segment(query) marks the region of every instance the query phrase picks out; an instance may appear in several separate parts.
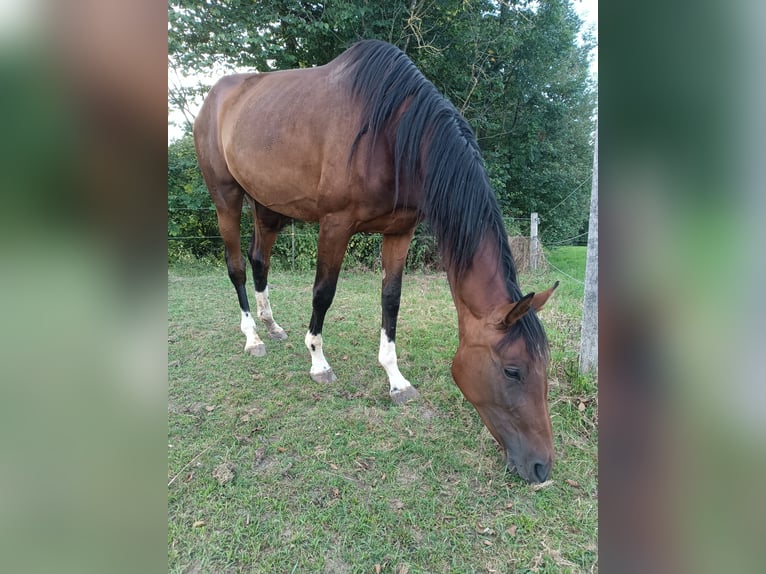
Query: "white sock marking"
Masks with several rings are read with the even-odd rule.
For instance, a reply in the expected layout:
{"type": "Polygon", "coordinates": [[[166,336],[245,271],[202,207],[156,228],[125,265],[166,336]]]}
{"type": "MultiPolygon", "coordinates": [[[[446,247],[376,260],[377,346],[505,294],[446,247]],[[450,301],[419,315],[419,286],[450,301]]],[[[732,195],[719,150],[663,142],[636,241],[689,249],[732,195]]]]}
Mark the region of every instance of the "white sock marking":
{"type": "Polygon", "coordinates": [[[329,364],[326,360],[322,348],[323,344],[321,334],[313,335],[308,331],[305,338],[305,343],[311,355],[312,365],[310,372],[313,375],[317,375],[332,370],[329,364]]]}
{"type": "Polygon", "coordinates": [[[277,332],[283,332],[283,329],[274,321],[269,299],[269,289],[267,285],[263,292],[255,292],[256,303],[258,311],[258,318],[266,325],[267,329],[270,333],[277,332]]]}
{"type": "Polygon", "coordinates": [[[380,349],[379,350],[378,360],[385,370],[389,378],[390,388],[390,392],[400,391],[412,385],[407,379],[405,379],[398,368],[395,343],[389,340],[384,329],[381,329],[380,349]]]}
{"type": "Polygon", "coordinates": [[[264,321],[273,320],[273,317],[269,301],[269,289],[267,285],[263,292],[256,291],[255,295],[259,318],[264,321]]]}
{"type": "Polygon", "coordinates": [[[242,332],[246,337],[246,342],[245,349],[247,350],[256,346],[263,344],[256,331],[256,324],[250,312],[241,311],[241,319],[240,328],[242,332]]]}

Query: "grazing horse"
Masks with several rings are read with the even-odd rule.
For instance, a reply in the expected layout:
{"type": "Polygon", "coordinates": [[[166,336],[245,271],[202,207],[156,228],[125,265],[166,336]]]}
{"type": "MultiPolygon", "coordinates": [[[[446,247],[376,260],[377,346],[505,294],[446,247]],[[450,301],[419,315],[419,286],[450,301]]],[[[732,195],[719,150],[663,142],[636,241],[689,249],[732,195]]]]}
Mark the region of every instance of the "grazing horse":
{"type": "Polygon", "coordinates": [[[554,453],[547,399],[548,342],[536,315],[558,284],[541,293],[522,296],[497,201],[490,186],[475,137],[468,123],[398,48],[380,41],[361,41],[326,65],[309,69],[231,75],[218,80],[206,98],[193,128],[199,164],[216,209],[230,278],[238,296],[246,351],[258,356],[265,353],[246,294],[246,266],[240,249],[240,216],[244,197],[252,202],[255,227],[248,254],[254,277],[257,314],[272,339],[285,339],[287,334],[275,321],[269,302],[268,277],[271,250],[280,229],[291,219],[319,222],[318,252],[310,324],[304,341],[311,355],[310,378],[322,384],[336,379],[323,351],[322,329],[326,313],[333,300],[342,262],[350,237],[357,232],[382,233],[382,325],[378,358],[389,378],[391,399],[398,405],[419,395],[398,368],[395,342],[402,278],[408,248],[417,224],[425,219],[435,231],[459,320],[459,346],[452,365],[452,377],[502,448],[509,469],[515,468],[524,480],[542,482],[549,478],[554,453]]]}

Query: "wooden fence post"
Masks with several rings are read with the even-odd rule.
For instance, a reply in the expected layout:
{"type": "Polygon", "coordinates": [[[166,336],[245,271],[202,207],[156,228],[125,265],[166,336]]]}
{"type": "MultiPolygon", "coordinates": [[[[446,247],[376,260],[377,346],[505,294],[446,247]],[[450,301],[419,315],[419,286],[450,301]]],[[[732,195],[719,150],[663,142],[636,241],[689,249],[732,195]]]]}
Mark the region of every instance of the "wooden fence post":
{"type": "Polygon", "coordinates": [[[537,271],[538,265],[539,244],[538,235],[538,226],[539,218],[537,212],[532,212],[531,217],[530,246],[529,245],[530,261],[530,267],[532,271],[537,271]]]}
{"type": "Polygon", "coordinates": [[[586,262],[584,295],[581,334],[579,369],[581,373],[597,371],[598,365],[598,133],[596,131],[594,151],[593,169],[586,262]]]}

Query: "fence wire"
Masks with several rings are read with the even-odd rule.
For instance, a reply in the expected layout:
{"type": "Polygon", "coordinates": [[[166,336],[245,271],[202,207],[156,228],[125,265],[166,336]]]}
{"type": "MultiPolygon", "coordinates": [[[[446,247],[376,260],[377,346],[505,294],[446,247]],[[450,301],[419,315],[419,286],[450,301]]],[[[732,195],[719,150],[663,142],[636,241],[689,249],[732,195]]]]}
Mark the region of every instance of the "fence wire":
{"type": "MultiPolygon", "coordinates": [[[[316,239],[318,235],[318,224],[299,222],[300,226],[308,226],[297,230],[293,225],[285,228],[278,234],[283,241],[290,241],[294,244],[296,239],[312,238],[316,239]]],[[[511,235],[529,236],[531,223],[530,217],[502,217],[511,235]]],[[[588,232],[586,231],[558,241],[544,241],[538,236],[537,241],[544,248],[583,244],[578,239],[587,236],[588,232]]],[[[182,242],[213,241],[222,242],[221,235],[189,235],[167,236],[168,242],[182,242]]],[[[206,213],[215,212],[215,206],[191,208],[184,207],[168,208],[168,213],[181,212],[185,213],[194,212],[206,213]]],[[[571,280],[584,285],[583,281],[570,275],[547,260],[548,265],[557,272],[571,280]]],[[[247,231],[240,235],[241,244],[247,245],[252,237],[252,231],[247,231]]],[[[572,196],[586,182],[583,182],[565,198],[552,209],[547,212],[550,213],[572,196]]],[[[295,268],[295,244],[288,255],[291,268],[295,268]]],[[[251,211],[249,204],[243,204],[243,211],[251,211]]]]}
{"type": "MultiPolygon", "coordinates": [[[[587,235],[588,231],[584,232],[572,237],[558,241],[552,242],[543,242],[543,246],[557,246],[562,245],[571,241],[587,235]]],[[[575,245],[574,243],[571,245],[575,245]]]]}
{"type": "Polygon", "coordinates": [[[562,200],[552,208],[548,210],[548,212],[544,215],[548,216],[565,202],[577,192],[586,182],[591,180],[591,175],[585,179],[571,192],[562,200]]]}
{"type": "Polygon", "coordinates": [[[584,281],[583,281],[572,276],[559,268],[549,261],[547,261],[547,264],[561,274],[578,283],[582,285],[584,285],[584,281]]]}

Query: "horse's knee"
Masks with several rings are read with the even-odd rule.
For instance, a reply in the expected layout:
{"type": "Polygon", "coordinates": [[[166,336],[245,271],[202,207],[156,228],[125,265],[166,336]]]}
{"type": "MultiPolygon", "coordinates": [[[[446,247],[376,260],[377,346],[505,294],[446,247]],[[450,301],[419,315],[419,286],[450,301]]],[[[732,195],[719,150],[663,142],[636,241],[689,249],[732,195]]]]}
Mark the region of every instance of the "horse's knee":
{"type": "Polygon", "coordinates": [[[233,257],[226,250],[225,257],[227,268],[229,278],[235,286],[244,284],[246,281],[246,271],[244,262],[241,256],[233,257]]]}
{"type": "Polygon", "coordinates": [[[259,252],[250,257],[251,266],[252,266],[256,292],[262,292],[266,289],[268,282],[268,266],[259,252]]]}

